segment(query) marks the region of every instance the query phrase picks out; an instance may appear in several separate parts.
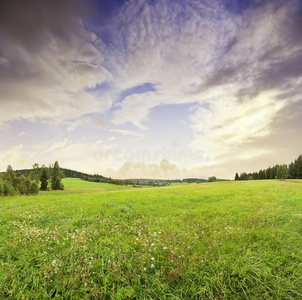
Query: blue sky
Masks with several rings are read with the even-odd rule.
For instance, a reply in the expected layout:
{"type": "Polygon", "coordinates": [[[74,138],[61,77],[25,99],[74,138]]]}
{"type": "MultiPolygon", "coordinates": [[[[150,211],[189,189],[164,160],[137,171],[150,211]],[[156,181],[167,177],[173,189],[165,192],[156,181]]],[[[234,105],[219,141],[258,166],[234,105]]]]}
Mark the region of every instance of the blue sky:
{"type": "Polygon", "coordinates": [[[301,91],[302,87],[302,3],[297,0],[231,0],[227,1],[193,0],[179,1],[159,0],[43,1],[34,0],[27,4],[22,1],[6,1],[0,3],[0,170],[4,171],[9,163],[14,169],[29,168],[36,162],[46,165],[58,160],[62,167],[119,178],[147,177],[160,178],[208,177],[214,175],[221,178],[233,178],[236,172],[255,171],[273,164],[290,162],[302,153],[301,127],[302,107],[301,91]]]}

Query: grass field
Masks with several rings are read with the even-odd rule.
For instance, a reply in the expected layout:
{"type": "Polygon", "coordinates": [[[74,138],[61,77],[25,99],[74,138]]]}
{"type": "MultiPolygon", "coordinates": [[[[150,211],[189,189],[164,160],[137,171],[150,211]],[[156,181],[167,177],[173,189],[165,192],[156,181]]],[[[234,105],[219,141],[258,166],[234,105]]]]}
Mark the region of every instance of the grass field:
{"type": "Polygon", "coordinates": [[[133,189],[133,187],[132,186],[128,186],[116,185],[107,183],[103,183],[84,181],[77,178],[64,178],[62,181],[64,185],[64,191],[51,191],[45,192],[41,191],[39,196],[45,196],[54,195],[65,194],[63,195],[69,194],[73,194],[94,193],[99,193],[112,191],[116,191],[133,189]]]}
{"type": "Polygon", "coordinates": [[[131,188],[84,182],[76,179],[65,179],[66,192],[41,193],[37,196],[29,196],[0,198],[0,299],[211,299],[302,299],[302,181],[266,181],[222,182],[181,185],[160,188],[138,189],[112,191],[121,188],[131,188]]]}

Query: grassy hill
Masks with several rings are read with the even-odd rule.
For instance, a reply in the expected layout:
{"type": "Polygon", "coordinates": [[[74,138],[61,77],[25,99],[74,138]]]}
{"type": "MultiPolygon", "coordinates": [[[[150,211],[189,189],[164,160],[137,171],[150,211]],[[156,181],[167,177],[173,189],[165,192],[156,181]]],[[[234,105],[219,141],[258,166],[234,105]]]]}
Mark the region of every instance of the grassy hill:
{"type": "Polygon", "coordinates": [[[48,191],[46,192],[40,191],[40,196],[61,195],[91,193],[99,193],[113,191],[119,191],[124,190],[135,189],[130,185],[117,185],[108,183],[92,182],[82,180],[78,178],[64,178],[63,177],[62,182],[64,186],[64,190],[62,191],[48,191]]]}
{"type": "Polygon", "coordinates": [[[106,185],[81,181],[76,179],[65,179],[66,191],[40,194],[36,196],[0,198],[0,299],[48,299],[52,298],[67,299],[302,299],[302,276],[302,180],[276,181],[219,182],[199,184],[176,185],[170,187],[113,191],[106,185]]]}

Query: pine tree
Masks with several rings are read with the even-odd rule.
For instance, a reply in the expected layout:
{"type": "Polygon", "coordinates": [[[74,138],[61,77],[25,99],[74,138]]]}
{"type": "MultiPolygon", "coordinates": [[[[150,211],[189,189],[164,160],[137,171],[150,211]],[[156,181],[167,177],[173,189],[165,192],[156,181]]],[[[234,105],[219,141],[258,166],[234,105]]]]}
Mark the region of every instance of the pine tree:
{"type": "Polygon", "coordinates": [[[64,188],[63,183],[62,185],[61,180],[63,176],[62,171],[61,172],[59,165],[57,160],[51,169],[51,189],[54,190],[63,190],[64,188]]]}
{"type": "Polygon", "coordinates": [[[41,174],[40,178],[41,184],[40,190],[46,191],[48,187],[48,180],[49,178],[46,167],[43,165],[41,170],[41,174]]]}
{"type": "Polygon", "coordinates": [[[302,179],[302,155],[300,155],[295,162],[296,174],[296,178],[298,179],[302,179]]]}
{"type": "Polygon", "coordinates": [[[287,178],[288,174],[287,166],[285,165],[280,165],[279,167],[278,165],[277,173],[276,175],[278,179],[279,179],[283,180],[287,178]]]}
{"type": "Polygon", "coordinates": [[[288,171],[288,178],[291,179],[296,179],[296,175],[297,176],[294,162],[293,162],[291,163],[290,163],[288,171]]]}
{"type": "Polygon", "coordinates": [[[237,172],[235,175],[235,180],[239,180],[239,176],[237,172]]]}

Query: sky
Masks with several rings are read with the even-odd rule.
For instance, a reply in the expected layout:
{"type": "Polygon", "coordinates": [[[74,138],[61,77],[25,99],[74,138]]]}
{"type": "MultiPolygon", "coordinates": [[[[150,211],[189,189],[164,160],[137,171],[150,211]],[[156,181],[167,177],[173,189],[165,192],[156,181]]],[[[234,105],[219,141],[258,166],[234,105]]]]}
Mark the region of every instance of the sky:
{"type": "Polygon", "coordinates": [[[302,153],[302,2],[298,0],[88,0],[69,1],[48,0],[1,0],[0,5],[0,171],[5,171],[9,163],[15,169],[31,168],[34,163],[49,165],[58,160],[61,167],[116,178],[207,178],[211,176],[232,179],[236,172],[252,172],[276,164],[289,163],[302,153]]]}

